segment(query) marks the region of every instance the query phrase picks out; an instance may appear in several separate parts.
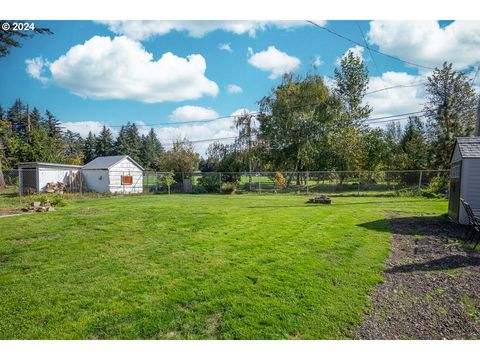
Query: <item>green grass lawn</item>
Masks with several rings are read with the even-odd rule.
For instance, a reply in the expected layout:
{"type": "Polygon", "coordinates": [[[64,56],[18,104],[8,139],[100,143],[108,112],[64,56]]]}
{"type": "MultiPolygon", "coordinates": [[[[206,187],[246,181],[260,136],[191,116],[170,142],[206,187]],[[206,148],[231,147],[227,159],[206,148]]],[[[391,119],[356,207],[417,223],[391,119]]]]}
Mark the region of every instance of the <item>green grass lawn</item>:
{"type": "Polygon", "coordinates": [[[141,339],[329,339],[348,338],[369,309],[368,294],[381,279],[381,272],[390,248],[388,210],[394,210],[405,216],[446,213],[447,201],[418,198],[337,197],[331,206],[306,204],[306,196],[245,194],[241,195],[151,195],[75,200],[51,213],[42,213],[0,219],[0,339],[95,339],[100,338],[141,339]]]}

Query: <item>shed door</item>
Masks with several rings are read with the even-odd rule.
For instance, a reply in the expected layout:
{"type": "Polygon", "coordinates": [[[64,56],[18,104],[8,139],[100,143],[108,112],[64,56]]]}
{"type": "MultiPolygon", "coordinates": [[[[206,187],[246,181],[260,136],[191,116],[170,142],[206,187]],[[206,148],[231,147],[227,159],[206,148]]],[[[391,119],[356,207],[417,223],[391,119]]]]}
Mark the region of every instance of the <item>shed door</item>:
{"type": "Polygon", "coordinates": [[[22,173],[22,195],[26,195],[36,193],[37,191],[37,169],[33,168],[23,168],[21,169],[22,173]]]}
{"type": "Polygon", "coordinates": [[[451,218],[456,221],[459,221],[460,205],[461,176],[460,178],[461,170],[461,161],[457,161],[459,162],[452,163],[451,167],[450,178],[449,201],[448,213],[451,218]]]}

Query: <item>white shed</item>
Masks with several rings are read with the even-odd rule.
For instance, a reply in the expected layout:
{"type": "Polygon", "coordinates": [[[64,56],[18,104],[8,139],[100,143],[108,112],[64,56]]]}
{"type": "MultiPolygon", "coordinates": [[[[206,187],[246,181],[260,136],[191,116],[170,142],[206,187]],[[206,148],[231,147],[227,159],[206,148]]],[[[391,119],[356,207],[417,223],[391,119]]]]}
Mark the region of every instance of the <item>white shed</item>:
{"type": "Polygon", "coordinates": [[[21,196],[24,195],[35,193],[45,192],[47,183],[58,182],[62,182],[66,186],[68,190],[76,189],[77,192],[81,185],[81,180],[80,171],[82,167],[75,165],[38,162],[24,162],[18,164],[19,170],[19,191],[21,196]]]}
{"type": "Polygon", "coordinates": [[[109,192],[114,193],[143,193],[143,168],[135,161],[127,155],[120,155],[118,156],[111,156],[99,157],[84,165],[82,172],[86,187],[89,190],[101,193],[109,192]]]}
{"type": "Polygon", "coordinates": [[[451,160],[450,180],[449,199],[448,214],[451,219],[462,224],[468,224],[468,218],[459,198],[463,198],[466,202],[470,204],[475,214],[480,214],[480,137],[461,137],[457,138],[451,160]]]}

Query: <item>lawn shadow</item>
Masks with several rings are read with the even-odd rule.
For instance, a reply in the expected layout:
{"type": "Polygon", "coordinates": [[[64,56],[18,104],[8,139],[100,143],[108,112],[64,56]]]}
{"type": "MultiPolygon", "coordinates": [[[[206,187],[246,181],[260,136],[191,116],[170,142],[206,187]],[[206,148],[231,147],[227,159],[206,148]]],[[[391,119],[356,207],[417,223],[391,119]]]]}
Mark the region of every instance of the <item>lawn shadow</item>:
{"type": "MultiPolygon", "coordinates": [[[[332,198],[332,204],[325,204],[317,203],[319,204],[305,202],[303,205],[257,205],[247,206],[247,208],[292,208],[315,207],[331,207],[340,206],[361,205],[370,205],[387,204],[391,205],[396,203],[388,200],[388,202],[382,201],[363,201],[343,203],[339,203],[335,202],[335,198],[332,198]]],[[[404,203],[420,202],[424,201],[420,199],[418,200],[400,200],[397,202],[404,203]]],[[[381,222],[386,220],[377,220],[381,222]]]]}
{"type": "Polygon", "coordinates": [[[415,263],[403,265],[394,266],[391,268],[384,271],[390,273],[406,273],[420,271],[438,271],[462,268],[472,266],[480,266],[480,257],[473,255],[451,255],[443,257],[420,263],[415,263]]]}
{"type": "Polygon", "coordinates": [[[446,215],[432,216],[394,217],[400,213],[396,212],[392,212],[392,217],[359,224],[357,226],[363,227],[369,230],[372,230],[386,232],[394,232],[395,234],[408,235],[415,235],[426,236],[433,235],[437,236],[442,234],[449,235],[454,234],[460,237],[468,230],[467,226],[454,223],[446,215]],[[394,230],[385,227],[384,225],[386,221],[390,222],[394,230]]]}

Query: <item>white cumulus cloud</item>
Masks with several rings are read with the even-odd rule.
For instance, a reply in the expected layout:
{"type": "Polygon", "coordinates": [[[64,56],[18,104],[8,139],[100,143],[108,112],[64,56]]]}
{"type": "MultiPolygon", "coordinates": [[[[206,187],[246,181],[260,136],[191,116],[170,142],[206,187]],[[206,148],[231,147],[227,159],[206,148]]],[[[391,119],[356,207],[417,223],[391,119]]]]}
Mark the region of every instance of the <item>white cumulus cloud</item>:
{"type": "MultiPolygon", "coordinates": [[[[108,37],[94,36],[83,44],[76,45],[56,60],[43,66],[47,67],[51,74],[51,80],[54,84],[68,89],[74,94],[82,97],[98,99],[126,99],[139,101],[147,103],[156,103],[168,101],[180,101],[196,99],[206,95],[211,96],[216,96],[218,92],[218,85],[205,76],[206,62],[202,55],[196,54],[190,55],[185,58],[179,57],[169,52],[163,54],[158,60],[154,60],[153,54],[146,51],[141,44],[126,37],[116,37],[112,39],[108,37]]],[[[33,66],[27,62],[27,71],[32,76],[41,73],[36,71],[35,66],[29,71],[28,66],[33,66]]]]}
{"type": "Polygon", "coordinates": [[[231,84],[227,85],[227,92],[233,94],[242,93],[243,91],[241,87],[235,84],[231,84]]]}
{"type": "Polygon", "coordinates": [[[234,52],[233,51],[229,43],[225,43],[227,44],[219,44],[219,46],[218,46],[220,50],[222,50],[232,53],[230,52],[234,52]]]}
{"type": "Polygon", "coordinates": [[[373,112],[371,116],[372,118],[408,113],[418,111],[422,109],[424,101],[425,93],[423,84],[427,81],[423,76],[411,75],[405,72],[400,72],[388,71],[379,76],[370,77],[368,94],[364,100],[373,107],[373,112]]]}
{"type": "Polygon", "coordinates": [[[313,67],[316,68],[320,67],[324,62],[322,61],[321,56],[319,56],[317,55],[312,63],[313,67]]]}
{"type": "Polygon", "coordinates": [[[355,46],[348,49],[345,52],[341,57],[337,58],[336,63],[336,65],[340,65],[342,59],[347,56],[349,52],[352,52],[355,56],[359,57],[363,62],[364,60],[363,54],[364,50],[364,49],[362,46],[356,45],[355,46]]]}
{"type": "Polygon", "coordinates": [[[478,64],[480,59],[480,21],[456,21],[442,28],[437,21],[371,21],[369,31],[367,35],[369,43],[377,45],[381,51],[417,64],[429,67],[441,66],[444,61],[452,62],[457,69],[465,69],[474,64],[478,64]]]}
{"type": "Polygon", "coordinates": [[[177,108],[169,115],[169,119],[173,121],[197,121],[216,118],[220,116],[216,111],[212,109],[199,106],[185,105],[187,106],[182,106],[177,108]]]}
{"type": "Polygon", "coordinates": [[[48,78],[42,75],[42,73],[45,67],[48,66],[48,63],[42,56],[31,59],[27,59],[25,62],[27,66],[26,69],[27,73],[33,78],[39,80],[43,83],[44,83],[48,82],[48,78]]]}
{"type": "Polygon", "coordinates": [[[255,53],[250,47],[248,50],[249,56],[248,63],[261,70],[270,72],[269,79],[275,79],[283,75],[283,74],[292,72],[298,68],[301,62],[297,57],[291,56],[286,53],[279,50],[274,46],[269,46],[266,50],[255,53]]]}
{"type": "MultiPolygon", "coordinates": [[[[70,121],[72,122],[62,122],[62,127],[73,132],[78,133],[83,137],[86,138],[89,132],[92,132],[92,134],[97,135],[102,131],[103,125],[101,122],[95,121],[80,121],[76,122],[70,121]]],[[[107,126],[112,132],[116,137],[117,131],[112,128],[107,126]]]]}
{"type": "MultiPolygon", "coordinates": [[[[130,20],[126,21],[101,21],[100,23],[107,25],[110,30],[115,33],[124,35],[136,40],[143,40],[158,36],[164,35],[172,31],[183,31],[192,37],[202,37],[206,34],[213,31],[220,30],[231,32],[238,35],[247,34],[252,37],[256,36],[257,31],[263,31],[270,27],[274,27],[282,29],[289,29],[309,25],[307,22],[294,20],[292,21],[265,21],[249,20],[245,21],[241,20],[193,20],[187,21],[183,20],[177,21],[149,20],[130,20]]],[[[320,24],[325,24],[325,21],[321,21],[320,24]]]]}

